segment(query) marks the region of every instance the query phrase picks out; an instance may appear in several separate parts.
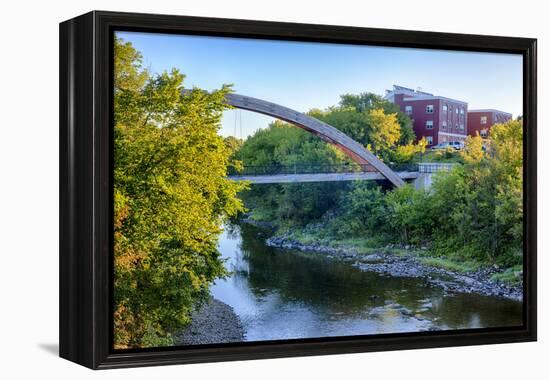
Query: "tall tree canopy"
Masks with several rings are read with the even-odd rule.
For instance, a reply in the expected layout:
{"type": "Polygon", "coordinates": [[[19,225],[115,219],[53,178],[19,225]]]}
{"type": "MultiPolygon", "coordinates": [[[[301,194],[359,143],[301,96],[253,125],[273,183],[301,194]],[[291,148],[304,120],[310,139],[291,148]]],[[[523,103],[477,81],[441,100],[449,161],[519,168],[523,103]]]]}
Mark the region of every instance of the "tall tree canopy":
{"type": "MultiPolygon", "coordinates": [[[[414,133],[410,117],[401,111],[398,105],[388,101],[380,96],[372,93],[367,92],[356,95],[354,94],[346,94],[341,96],[340,107],[344,109],[351,108],[360,114],[367,115],[373,110],[379,109],[383,110],[385,114],[395,114],[398,123],[400,127],[400,132],[399,145],[404,145],[412,143],[416,137],[414,133]]],[[[363,143],[368,143],[368,140],[363,143]]]]}
{"type": "Polygon", "coordinates": [[[171,332],[189,322],[190,311],[208,297],[208,286],[217,278],[226,274],[216,247],[222,221],[244,209],[236,195],[244,186],[225,179],[232,149],[218,133],[222,113],[226,108],[223,97],[230,90],[227,86],[210,93],[196,89],[183,95],[184,75],[176,70],[153,75],[143,68],[141,55],[132,45],[117,38],[115,42],[114,157],[114,245],[115,270],[114,299],[115,304],[114,343],[117,348],[146,347],[172,344],[171,332]]]}
{"type": "Polygon", "coordinates": [[[410,160],[420,147],[413,144],[415,137],[410,118],[400,110],[398,106],[375,94],[369,93],[361,93],[357,95],[353,94],[342,95],[340,103],[325,111],[317,110],[311,110],[309,114],[337,128],[366,147],[370,147],[381,159],[387,162],[392,161],[403,161],[410,160]],[[411,151],[409,155],[403,153],[411,151]]]}
{"type": "Polygon", "coordinates": [[[369,136],[371,149],[376,153],[383,154],[390,151],[394,147],[396,146],[401,136],[401,129],[397,119],[397,114],[386,114],[383,109],[374,109],[368,112],[367,119],[371,126],[372,130],[369,136]]]}
{"type": "Polygon", "coordinates": [[[318,137],[295,126],[281,121],[275,121],[266,128],[257,130],[254,134],[244,141],[241,148],[236,152],[236,156],[246,165],[288,165],[314,163],[320,163],[329,164],[346,162],[346,156],[337,148],[325,142],[318,137]]]}
{"type": "MultiPolygon", "coordinates": [[[[258,130],[246,140],[240,149],[234,155],[247,166],[267,166],[266,170],[270,170],[269,166],[286,166],[316,164],[345,164],[354,165],[350,159],[339,149],[325,142],[318,137],[295,126],[281,121],[275,121],[266,128],[258,130]]],[[[333,207],[340,191],[345,184],[330,182],[310,183],[306,187],[295,184],[253,185],[249,191],[242,194],[243,199],[255,217],[276,221],[278,224],[293,223],[305,223],[321,216],[324,212],[333,207]]]]}

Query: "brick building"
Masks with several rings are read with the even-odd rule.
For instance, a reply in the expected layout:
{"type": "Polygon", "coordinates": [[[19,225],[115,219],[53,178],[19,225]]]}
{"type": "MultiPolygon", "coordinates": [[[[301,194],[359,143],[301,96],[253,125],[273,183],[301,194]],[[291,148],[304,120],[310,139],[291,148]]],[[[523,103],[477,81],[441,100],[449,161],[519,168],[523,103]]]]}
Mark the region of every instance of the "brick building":
{"type": "Polygon", "coordinates": [[[503,123],[507,121],[512,119],[512,114],[505,112],[497,110],[491,109],[483,109],[481,110],[472,110],[468,111],[467,124],[468,122],[468,134],[472,136],[479,134],[481,137],[486,138],[488,135],[491,127],[495,124],[499,123],[503,123]]]}
{"type": "Polygon", "coordinates": [[[386,94],[384,98],[398,105],[402,112],[406,113],[411,118],[414,131],[418,140],[425,138],[430,146],[449,141],[464,141],[467,136],[468,128],[468,106],[467,102],[436,95],[400,86],[394,85],[392,90],[386,90],[386,94]]]}

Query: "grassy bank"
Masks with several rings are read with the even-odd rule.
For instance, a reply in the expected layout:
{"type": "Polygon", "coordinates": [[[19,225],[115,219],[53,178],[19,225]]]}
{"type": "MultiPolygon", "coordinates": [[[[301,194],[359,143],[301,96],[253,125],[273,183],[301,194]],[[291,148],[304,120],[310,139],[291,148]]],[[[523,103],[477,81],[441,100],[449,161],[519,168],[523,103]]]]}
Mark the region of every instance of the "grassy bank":
{"type": "MultiPolygon", "coordinates": [[[[430,246],[420,246],[404,245],[389,243],[386,236],[375,237],[351,237],[342,239],[332,236],[320,223],[316,225],[289,229],[281,228],[277,234],[290,241],[306,246],[323,246],[352,252],[356,254],[366,256],[379,253],[403,256],[412,256],[416,258],[424,265],[443,269],[462,274],[472,273],[492,266],[490,263],[473,260],[458,256],[454,257],[446,257],[438,255],[430,246]]],[[[522,274],[522,265],[515,265],[491,276],[491,280],[513,285],[521,282],[522,274]]]]}

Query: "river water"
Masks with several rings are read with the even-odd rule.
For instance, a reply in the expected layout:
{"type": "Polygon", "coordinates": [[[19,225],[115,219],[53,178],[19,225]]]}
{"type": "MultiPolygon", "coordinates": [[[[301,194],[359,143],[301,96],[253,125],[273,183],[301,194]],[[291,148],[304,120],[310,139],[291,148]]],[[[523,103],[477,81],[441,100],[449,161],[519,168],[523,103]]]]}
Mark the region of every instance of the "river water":
{"type": "Polygon", "coordinates": [[[245,331],[246,340],[253,341],[388,333],[425,331],[435,329],[456,329],[513,326],[522,325],[522,303],[514,301],[472,294],[447,295],[440,289],[429,286],[423,279],[394,277],[363,271],[349,264],[325,257],[317,253],[306,253],[272,248],[265,245],[266,234],[257,227],[243,224],[227,226],[220,239],[219,250],[226,261],[225,265],[232,273],[230,277],[216,282],[212,287],[213,296],[231,306],[242,321],[245,331]]]}

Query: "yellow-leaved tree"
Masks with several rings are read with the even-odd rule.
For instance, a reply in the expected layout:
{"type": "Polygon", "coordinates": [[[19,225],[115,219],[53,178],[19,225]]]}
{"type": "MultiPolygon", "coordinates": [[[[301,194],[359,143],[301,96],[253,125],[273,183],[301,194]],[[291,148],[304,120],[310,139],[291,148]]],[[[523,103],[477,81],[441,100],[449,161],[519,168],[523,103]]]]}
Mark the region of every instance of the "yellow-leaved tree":
{"type": "Polygon", "coordinates": [[[386,114],[383,109],[373,109],[368,114],[367,118],[370,129],[369,137],[370,141],[370,149],[384,159],[388,159],[390,150],[393,147],[397,144],[401,136],[401,128],[397,118],[397,113],[386,114]]]}
{"type": "Polygon", "coordinates": [[[209,285],[216,279],[226,274],[217,247],[217,240],[224,220],[242,210],[243,206],[237,195],[243,186],[227,179],[226,174],[232,151],[218,133],[222,112],[227,108],[223,99],[230,90],[227,86],[210,93],[196,89],[184,95],[184,75],[176,70],[153,75],[143,68],[141,55],[132,45],[117,38],[115,42],[114,111],[114,306],[114,348],[140,348],[173,344],[172,333],[189,323],[191,310],[209,297],[209,285]]]}

